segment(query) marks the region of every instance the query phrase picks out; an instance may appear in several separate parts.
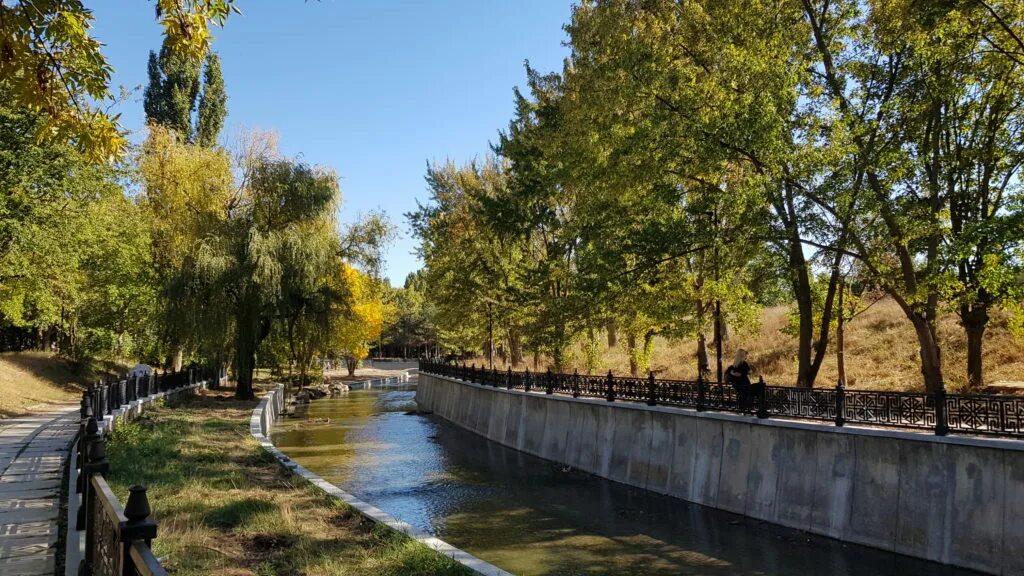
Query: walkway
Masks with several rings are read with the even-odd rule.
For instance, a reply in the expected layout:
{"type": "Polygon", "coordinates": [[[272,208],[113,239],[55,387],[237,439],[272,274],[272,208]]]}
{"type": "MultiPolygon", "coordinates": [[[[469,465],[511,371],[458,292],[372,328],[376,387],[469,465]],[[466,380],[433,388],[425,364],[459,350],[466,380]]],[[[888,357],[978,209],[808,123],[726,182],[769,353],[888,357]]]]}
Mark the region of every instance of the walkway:
{"type": "Polygon", "coordinates": [[[55,569],[56,549],[59,528],[61,476],[68,446],[79,425],[78,405],[49,406],[29,416],[0,421],[0,574],[25,576],[52,575],[55,569]]]}

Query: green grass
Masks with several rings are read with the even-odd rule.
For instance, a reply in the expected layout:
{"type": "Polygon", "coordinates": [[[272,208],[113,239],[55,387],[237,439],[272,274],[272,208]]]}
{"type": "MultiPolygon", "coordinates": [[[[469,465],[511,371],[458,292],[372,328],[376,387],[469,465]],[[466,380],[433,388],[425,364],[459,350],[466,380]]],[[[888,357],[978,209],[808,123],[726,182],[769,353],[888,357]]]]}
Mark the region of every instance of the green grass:
{"type": "Polygon", "coordinates": [[[199,397],[182,401],[177,405],[156,408],[137,421],[121,426],[111,435],[108,451],[112,469],[107,479],[123,503],[132,484],[146,484],[154,516],[160,525],[153,551],[175,575],[464,575],[470,573],[459,564],[396,532],[366,520],[342,502],[328,496],[300,478],[286,472],[248,435],[249,416],[256,403],[229,400],[230,392],[205,392],[199,397]]]}

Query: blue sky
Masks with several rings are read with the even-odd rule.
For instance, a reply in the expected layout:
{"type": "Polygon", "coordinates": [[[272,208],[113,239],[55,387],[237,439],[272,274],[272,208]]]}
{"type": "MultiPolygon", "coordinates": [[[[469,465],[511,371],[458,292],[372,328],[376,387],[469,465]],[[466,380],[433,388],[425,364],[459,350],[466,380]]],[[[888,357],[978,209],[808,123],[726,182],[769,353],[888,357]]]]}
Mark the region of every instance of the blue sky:
{"type": "MultiPolygon", "coordinates": [[[[505,127],[513,111],[513,87],[525,85],[524,59],[542,71],[559,70],[566,51],[562,26],[570,18],[571,0],[406,0],[383,2],[368,0],[236,0],[244,15],[231,17],[225,29],[215,29],[214,49],[220,54],[229,97],[229,114],[224,134],[244,128],[273,129],[279,133],[283,151],[310,163],[331,166],[339,172],[345,200],[340,219],[350,223],[358,214],[379,208],[385,210],[402,231],[388,253],[387,274],[397,286],[420,265],[412,254],[416,241],[406,232],[404,215],[427,197],[423,178],[427,161],[453,160],[460,163],[485,155],[498,130],[505,127]]],[[[104,53],[115,69],[112,85],[132,88],[145,84],[147,52],[160,47],[161,33],[151,0],[102,0],[88,3],[95,13],[95,35],[105,44],[104,53]]],[[[137,142],[144,120],[141,89],[116,110],[137,142]]]]}

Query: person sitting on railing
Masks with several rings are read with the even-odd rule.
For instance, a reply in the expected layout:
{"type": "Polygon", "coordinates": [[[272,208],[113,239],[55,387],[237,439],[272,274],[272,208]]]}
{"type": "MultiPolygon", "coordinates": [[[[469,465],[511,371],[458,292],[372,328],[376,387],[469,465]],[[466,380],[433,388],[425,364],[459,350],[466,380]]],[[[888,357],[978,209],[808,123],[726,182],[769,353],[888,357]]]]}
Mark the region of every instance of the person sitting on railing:
{"type": "Polygon", "coordinates": [[[751,401],[757,394],[763,393],[764,385],[760,383],[756,386],[751,384],[749,376],[753,369],[747,361],[748,352],[744,349],[739,349],[736,352],[733,364],[728,367],[726,374],[726,382],[732,386],[736,392],[738,407],[741,411],[745,412],[750,409],[751,401]]]}

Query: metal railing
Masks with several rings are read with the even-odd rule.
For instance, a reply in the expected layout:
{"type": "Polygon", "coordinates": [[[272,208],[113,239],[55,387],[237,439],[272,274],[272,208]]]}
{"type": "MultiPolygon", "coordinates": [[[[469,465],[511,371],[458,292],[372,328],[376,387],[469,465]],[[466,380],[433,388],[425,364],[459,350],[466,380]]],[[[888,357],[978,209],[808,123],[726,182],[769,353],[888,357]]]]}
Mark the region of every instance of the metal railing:
{"type": "Polygon", "coordinates": [[[167,393],[205,382],[217,384],[224,374],[223,369],[195,368],[190,370],[111,380],[92,385],[83,394],[80,411],[81,427],[78,437],[78,458],[74,465],[79,473],[74,491],[82,496],[77,516],[69,521],[69,529],[84,531],[85,553],[78,571],[82,576],[163,576],[167,574],[149,548],[156,535],[158,525],[149,518],[150,507],[144,486],[133,486],[123,509],[104,477],[110,466],[106,456],[106,444],[98,421],[133,402],[160,393],[167,393]]]}
{"type": "Polygon", "coordinates": [[[846,390],[842,383],[833,388],[801,388],[763,385],[763,381],[741,394],[730,385],[702,380],[678,380],[656,379],[652,373],[645,378],[613,376],[610,370],[606,376],[557,373],[553,372],[507,371],[423,360],[418,364],[421,372],[454,378],[487,386],[526,391],[565,394],[575,397],[600,398],[611,402],[619,400],[712,411],[756,414],[760,419],[773,417],[831,422],[838,426],[850,424],[925,430],[944,436],[950,432],[1024,438],[1024,397],[1005,395],[965,395],[846,390]]]}
{"type": "Polygon", "coordinates": [[[126,375],[122,378],[98,382],[89,386],[83,395],[89,398],[94,413],[100,417],[109,415],[122,406],[139,399],[161,392],[165,392],[205,380],[215,382],[225,375],[223,369],[207,368],[191,368],[183,371],[166,371],[162,373],[152,372],[147,375],[126,375]]]}

